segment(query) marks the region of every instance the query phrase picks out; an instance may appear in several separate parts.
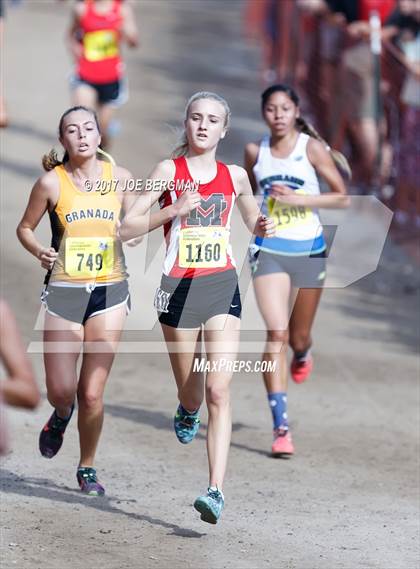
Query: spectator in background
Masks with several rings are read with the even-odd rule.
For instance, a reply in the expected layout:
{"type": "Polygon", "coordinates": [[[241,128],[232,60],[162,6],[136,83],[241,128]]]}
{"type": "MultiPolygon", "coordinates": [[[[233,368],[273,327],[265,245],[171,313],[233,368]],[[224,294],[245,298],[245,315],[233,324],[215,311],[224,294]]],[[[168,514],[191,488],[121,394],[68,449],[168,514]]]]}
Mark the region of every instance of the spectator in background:
{"type": "Polygon", "coordinates": [[[420,230],[420,183],[418,173],[418,158],[420,154],[420,139],[419,135],[420,127],[420,0],[399,0],[397,8],[386,21],[384,35],[386,39],[392,39],[393,44],[387,46],[406,69],[406,75],[400,96],[402,105],[402,120],[397,189],[395,204],[395,220],[398,225],[405,226],[409,223],[420,230]]]}
{"type": "Polygon", "coordinates": [[[317,123],[317,129],[327,138],[331,137],[328,128],[330,122],[329,118],[332,100],[335,90],[335,83],[340,59],[342,38],[342,31],[326,17],[328,11],[326,0],[297,0],[299,26],[298,53],[294,86],[300,91],[301,104],[305,113],[312,116],[312,122],[317,123]]]}
{"type": "Polygon", "coordinates": [[[269,83],[275,80],[277,76],[277,67],[281,58],[281,54],[278,49],[280,27],[279,24],[280,13],[281,11],[278,0],[266,0],[265,5],[263,27],[263,80],[265,83],[269,83]]]}
{"type": "Polygon", "coordinates": [[[249,0],[246,7],[245,18],[245,34],[251,39],[256,40],[261,44],[262,52],[261,74],[262,84],[267,85],[277,81],[288,81],[293,83],[296,72],[295,66],[298,52],[300,48],[301,24],[297,15],[297,6],[294,1],[274,0],[249,0]]]}
{"type": "Polygon", "coordinates": [[[8,441],[7,432],[4,414],[4,410],[1,408],[3,403],[14,406],[32,409],[38,405],[40,396],[31,365],[28,358],[17,326],[16,320],[11,309],[4,300],[0,299],[0,358],[5,368],[7,374],[7,378],[0,380],[0,455],[5,454],[8,449],[8,441]]]}
{"type": "Polygon", "coordinates": [[[330,15],[330,21],[341,28],[343,33],[343,48],[341,62],[340,76],[337,85],[337,93],[331,115],[333,122],[331,126],[332,132],[332,144],[338,148],[346,130],[350,137],[355,156],[354,164],[355,178],[363,192],[367,192],[374,182],[376,161],[378,152],[379,136],[375,113],[373,83],[373,60],[369,45],[370,35],[369,17],[372,11],[377,11],[383,23],[395,6],[395,0],[326,0],[330,15]]]}
{"type": "Polygon", "coordinates": [[[274,81],[277,75],[277,66],[279,58],[278,47],[279,31],[280,2],[277,0],[249,0],[246,6],[245,17],[245,34],[248,38],[260,44],[262,49],[261,60],[261,81],[264,84],[274,81]]]}

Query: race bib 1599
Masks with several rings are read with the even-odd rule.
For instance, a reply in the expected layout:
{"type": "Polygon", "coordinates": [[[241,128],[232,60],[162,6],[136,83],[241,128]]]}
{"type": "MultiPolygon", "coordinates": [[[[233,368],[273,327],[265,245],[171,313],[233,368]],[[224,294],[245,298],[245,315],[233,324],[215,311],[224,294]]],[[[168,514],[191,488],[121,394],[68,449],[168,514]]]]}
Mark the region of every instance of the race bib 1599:
{"type": "MultiPolygon", "coordinates": [[[[311,209],[304,206],[294,206],[282,203],[270,196],[267,200],[268,215],[273,218],[276,224],[276,232],[280,231],[308,223],[312,220],[313,214],[311,209]]],[[[303,195],[306,193],[301,190],[296,190],[295,193],[303,195]]]]}

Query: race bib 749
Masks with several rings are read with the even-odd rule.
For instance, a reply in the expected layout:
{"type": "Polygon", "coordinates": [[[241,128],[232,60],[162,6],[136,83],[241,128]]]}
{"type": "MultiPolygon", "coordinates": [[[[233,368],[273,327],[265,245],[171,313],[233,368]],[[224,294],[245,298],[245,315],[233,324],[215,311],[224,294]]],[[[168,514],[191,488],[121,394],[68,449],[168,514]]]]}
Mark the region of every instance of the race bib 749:
{"type": "Polygon", "coordinates": [[[65,271],[69,276],[76,277],[87,277],[92,278],[109,275],[113,271],[114,263],[114,241],[112,237],[82,238],[66,238],[65,249],[65,271]]]}

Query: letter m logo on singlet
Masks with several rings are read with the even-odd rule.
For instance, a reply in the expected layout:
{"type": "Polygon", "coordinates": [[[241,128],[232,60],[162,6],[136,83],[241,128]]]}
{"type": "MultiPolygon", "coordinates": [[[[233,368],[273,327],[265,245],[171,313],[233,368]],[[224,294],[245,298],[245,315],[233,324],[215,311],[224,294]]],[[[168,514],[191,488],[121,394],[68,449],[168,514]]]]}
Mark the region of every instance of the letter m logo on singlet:
{"type": "Polygon", "coordinates": [[[206,199],[202,197],[200,205],[197,208],[190,212],[189,216],[186,221],[186,226],[221,226],[222,222],[221,215],[227,207],[227,203],[224,199],[224,193],[214,193],[206,199]]]}

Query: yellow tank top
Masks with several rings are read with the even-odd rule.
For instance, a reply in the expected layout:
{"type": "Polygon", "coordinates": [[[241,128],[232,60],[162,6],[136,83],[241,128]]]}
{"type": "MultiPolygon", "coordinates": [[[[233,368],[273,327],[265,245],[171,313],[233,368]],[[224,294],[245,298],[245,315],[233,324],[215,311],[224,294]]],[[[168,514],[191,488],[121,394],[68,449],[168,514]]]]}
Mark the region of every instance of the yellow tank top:
{"type": "Polygon", "coordinates": [[[59,179],[60,191],[58,201],[50,216],[52,235],[52,246],[59,254],[52,270],[46,277],[46,282],[92,283],[96,284],[118,282],[127,278],[125,261],[121,241],[116,238],[116,227],[121,211],[121,204],[113,188],[112,164],[106,162],[101,162],[103,166],[102,185],[98,187],[112,191],[95,191],[85,192],[77,188],[62,165],[54,167],[59,179]]]}

